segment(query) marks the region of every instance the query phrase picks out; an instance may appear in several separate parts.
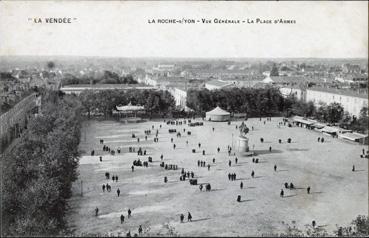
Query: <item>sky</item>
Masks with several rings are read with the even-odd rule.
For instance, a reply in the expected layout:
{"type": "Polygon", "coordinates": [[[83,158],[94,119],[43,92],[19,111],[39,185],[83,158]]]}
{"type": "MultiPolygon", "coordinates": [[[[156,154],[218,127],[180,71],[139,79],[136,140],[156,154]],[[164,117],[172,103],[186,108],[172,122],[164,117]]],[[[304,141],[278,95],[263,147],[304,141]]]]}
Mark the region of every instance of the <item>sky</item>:
{"type": "Polygon", "coordinates": [[[111,1],[106,2],[98,1],[27,1],[0,1],[0,56],[29,55],[35,56],[52,55],[134,57],[244,58],[368,58],[368,2],[338,2],[334,1],[322,2],[195,2],[152,2],[139,1],[133,2],[111,1]],[[237,19],[244,20],[257,18],[273,20],[277,19],[296,20],[295,24],[161,24],[149,24],[148,20],[167,19],[205,19],[237,19]],[[33,23],[33,19],[41,18],[44,22],[44,17],[72,17],[72,24],[33,23]]]}

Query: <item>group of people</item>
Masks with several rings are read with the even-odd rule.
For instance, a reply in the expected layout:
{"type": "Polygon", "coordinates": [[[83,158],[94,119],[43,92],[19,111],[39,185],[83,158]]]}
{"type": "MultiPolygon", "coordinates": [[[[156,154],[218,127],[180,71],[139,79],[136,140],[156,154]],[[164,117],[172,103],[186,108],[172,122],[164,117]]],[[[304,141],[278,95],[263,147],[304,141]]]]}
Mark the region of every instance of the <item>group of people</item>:
{"type": "Polygon", "coordinates": [[[255,163],[259,163],[259,158],[252,158],[252,162],[255,163]]]}
{"type": "Polygon", "coordinates": [[[107,182],[106,186],[105,184],[102,185],[102,189],[104,193],[106,188],[107,192],[111,192],[111,187],[107,182]]]}
{"type": "Polygon", "coordinates": [[[198,164],[197,162],[198,166],[199,167],[205,167],[206,166],[206,162],[204,161],[198,160],[198,164]]]}
{"type": "Polygon", "coordinates": [[[317,141],[323,143],[324,143],[324,137],[322,137],[320,138],[319,136],[317,141]]]}
{"type": "Polygon", "coordinates": [[[142,150],[142,149],[140,146],[137,152],[138,157],[139,156],[146,155],[146,150],[142,150]]]}
{"type": "Polygon", "coordinates": [[[116,181],[114,182],[118,182],[118,176],[117,175],[113,175],[112,178],[113,182],[116,181]]]}
{"type": "MultiPolygon", "coordinates": [[[[123,223],[125,219],[125,217],[122,213],[120,217],[121,224],[123,224],[123,223]]],[[[127,214],[128,212],[128,218],[132,217],[131,216],[132,211],[129,209],[128,210],[127,214]]],[[[140,224],[141,230],[142,228],[140,224]]]]}
{"type": "Polygon", "coordinates": [[[291,181],[289,185],[286,181],[284,184],[284,185],[286,189],[295,189],[294,185],[291,181]]]}
{"type": "MultiPolygon", "coordinates": [[[[188,212],[187,219],[188,222],[191,222],[192,220],[192,216],[190,212],[188,212]]],[[[180,214],[180,222],[183,223],[184,221],[184,214],[180,214]]]]}
{"type": "Polygon", "coordinates": [[[228,174],[228,178],[231,182],[232,181],[236,180],[236,173],[230,173],[228,174]]]}

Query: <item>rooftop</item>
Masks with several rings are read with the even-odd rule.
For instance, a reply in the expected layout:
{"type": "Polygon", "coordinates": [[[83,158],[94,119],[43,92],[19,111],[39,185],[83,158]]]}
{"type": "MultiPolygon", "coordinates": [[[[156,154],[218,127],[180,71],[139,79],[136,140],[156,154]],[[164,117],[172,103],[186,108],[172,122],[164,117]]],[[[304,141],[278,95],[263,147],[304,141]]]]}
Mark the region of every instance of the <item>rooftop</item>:
{"type": "Polygon", "coordinates": [[[216,86],[221,87],[233,84],[232,82],[216,80],[212,80],[205,83],[208,84],[216,86]]]}
{"type": "Polygon", "coordinates": [[[135,88],[142,87],[153,88],[153,87],[143,84],[91,84],[75,84],[71,85],[66,85],[61,88],[62,89],[103,89],[120,89],[135,88]]]}
{"type": "Polygon", "coordinates": [[[309,87],[311,88],[307,88],[307,90],[324,92],[329,93],[341,95],[361,98],[368,99],[368,94],[366,90],[366,93],[360,93],[357,91],[346,89],[329,88],[325,87],[309,87]]]}

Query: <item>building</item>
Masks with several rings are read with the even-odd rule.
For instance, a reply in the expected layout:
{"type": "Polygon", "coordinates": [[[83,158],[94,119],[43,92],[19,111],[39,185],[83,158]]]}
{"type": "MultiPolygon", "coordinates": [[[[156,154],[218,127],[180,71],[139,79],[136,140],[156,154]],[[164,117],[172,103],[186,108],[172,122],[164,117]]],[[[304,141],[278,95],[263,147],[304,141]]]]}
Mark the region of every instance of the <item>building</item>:
{"type": "Polygon", "coordinates": [[[121,90],[125,90],[136,89],[143,90],[147,89],[147,90],[151,89],[155,89],[155,87],[145,85],[135,84],[128,85],[124,84],[96,84],[92,85],[88,84],[77,84],[75,85],[67,85],[60,88],[61,91],[67,94],[74,94],[79,95],[82,91],[87,90],[101,91],[102,90],[115,90],[113,89],[121,90]]]}
{"type": "Polygon", "coordinates": [[[330,104],[335,102],[339,103],[343,106],[344,110],[350,113],[350,114],[359,117],[360,111],[363,107],[368,107],[368,94],[360,94],[354,91],[350,90],[342,90],[331,88],[307,88],[306,91],[306,97],[305,101],[312,101],[315,105],[319,107],[321,103],[330,104]]]}
{"type": "Polygon", "coordinates": [[[230,81],[218,80],[212,80],[205,83],[205,88],[209,90],[216,90],[220,89],[227,88],[231,87],[235,85],[235,82],[230,81]]]}
{"type": "Polygon", "coordinates": [[[293,86],[289,87],[280,87],[279,90],[283,97],[287,98],[288,97],[294,96],[297,100],[301,100],[305,101],[305,90],[303,90],[297,87],[292,87],[293,86]]]}
{"type": "Polygon", "coordinates": [[[24,98],[10,109],[10,110],[0,115],[0,152],[2,152],[9,143],[15,138],[19,136],[26,127],[29,119],[33,115],[38,112],[41,105],[41,97],[36,93],[32,93],[32,94],[24,98]]]}
{"type": "Polygon", "coordinates": [[[174,98],[175,100],[176,106],[182,109],[186,109],[187,91],[185,88],[177,87],[172,87],[174,88],[169,88],[169,90],[168,90],[174,98]]]}

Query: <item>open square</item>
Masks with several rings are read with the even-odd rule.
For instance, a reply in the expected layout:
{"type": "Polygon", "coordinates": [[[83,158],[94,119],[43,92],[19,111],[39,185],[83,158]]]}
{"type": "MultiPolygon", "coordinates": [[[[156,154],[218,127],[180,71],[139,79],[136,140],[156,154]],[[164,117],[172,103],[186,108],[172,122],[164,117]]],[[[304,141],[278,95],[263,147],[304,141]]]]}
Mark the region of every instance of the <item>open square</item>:
{"type": "Polygon", "coordinates": [[[311,224],[312,220],[330,232],[336,229],[336,224],[343,225],[350,223],[358,214],[366,214],[368,210],[368,160],[359,156],[367,147],[333,138],[318,132],[298,127],[277,126],[283,118],[273,118],[269,121],[252,118],[245,122],[250,129],[248,134],[250,151],[255,151],[255,156],[244,157],[234,153],[239,132],[236,128],[243,121],[234,121],[229,125],[225,122],[204,122],[204,126],[190,127],[186,124],[178,125],[168,125],[162,120],[125,124],[114,121],[88,121],[83,124],[80,148],[85,153],[80,157],[79,180],[74,183],[73,189],[74,195],[69,201],[70,207],[67,218],[76,234],[103,234],[124,235],[130,230],[132,234],[137,233],[138,226],[142,225],[144,235],[155,236],[163,235],[198,236],[257,236],[283,232],[284,223],[292,223],[301,228],[306,224],[311,224]],[[211,191],[200,190],[198,185],[191,185],[188,180],[180,181],[182,167],[186,171],[193,171],[198,184],[211,183],[211,191]],[[154,160],[146,167],[135,166],[133,173],[131,167],[134,160],[147,161],[149,156],[154,160]],[[121,153],[112,155],[102,150],[100,139],[113,150],[121,149],[121,153]],[[178,170],[167,170],[160,166],[161,162],[178,165],[178,170]],[[118,182],[105,179],[105,172],[118,176],[118,182]],[[112,188],[111,192],[102,192],[102,185],[108,183],[112,188]],[[237,178],[234,182],[228,179],[228,173],[237,173],[237,178]],[[294,183],[295,189],[284,189],[285,182],[294,183]],[[210,168],[197,166],[199,160],[210,164],[210,168]],[[139,147],[147,151],[146,155],[138,156],[137,151],[139,147]],[[181,137],[177,137],[175,133],[168,133],[169,128],[181,133],[181,137]],[[151,130],[151,133],[145,141],[144,130],[151,130]],[[192,222],[187,222],[187,212],[192,214],[192,222]],[[180,223],[180,213],[185,215],[185,223],[180,223]],[[135,153],[129,153],[129,147],[137,148],[135,153]],[[127,217],[128,208],[132,210],[132,218],[127,217]],[[324,137],[324,143],[317,142],[317,137],[324,137]],[[232,146],[232,154],[228,155],[227,146],[232,146]],[[153,141],[157,129],[159,142],[153,141]],[[126,220],[121,225],[120,218],[122,213],[126,220]],[[260,163],[253,163],[251,158],[258,158],[260,163]],[[99,216],[95,216],[95,207],[99,208],[99,216]],[[284,190],[284,198],[280,197],[280,189],[284,190]],[[309,195],[306,190],[308,186],[312,187],[309,195]],[[241,195],[241,202],[237,202],[237,195],[241,195]],[[95,150],[95,156],[90,156],[91,150],[95,150]],[[254,178],[250,177],[252,171],[256,172],[254,178]],[[168,177],[168,182],[164,184],[164,177],[168,177]],[[119,187],[120,193],[118,198],[116,191],[119,187]],[[354,164],[357,171],[351,171],[354,164]],[[292,143],[287,143],[288,138],[292,139],[292,143]],[[272,168],[277,164],[277,172],[272,168]],[[239,189],[242,181],[244,189],[239,189]],[[98,160],[102,155],[102,163],[98,160]],[[132,139],[132,133],[137,137],[132,139]]]}

